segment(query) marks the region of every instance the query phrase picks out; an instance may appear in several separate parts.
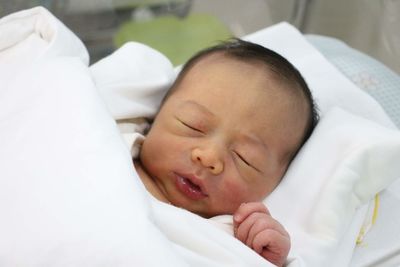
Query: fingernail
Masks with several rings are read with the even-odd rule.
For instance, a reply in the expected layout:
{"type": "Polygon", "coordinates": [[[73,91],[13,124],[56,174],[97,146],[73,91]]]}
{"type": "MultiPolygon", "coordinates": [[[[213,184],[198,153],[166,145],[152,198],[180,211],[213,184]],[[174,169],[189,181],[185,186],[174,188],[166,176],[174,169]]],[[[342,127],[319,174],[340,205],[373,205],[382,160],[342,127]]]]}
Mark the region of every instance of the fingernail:
{"type": "Polygon", "coordinates": [[[237,215],[234,215],[233,219],[235,220],[233,221],[239,222],[242,218],[242,216],[238,214],[236,214],[237,215]]]}

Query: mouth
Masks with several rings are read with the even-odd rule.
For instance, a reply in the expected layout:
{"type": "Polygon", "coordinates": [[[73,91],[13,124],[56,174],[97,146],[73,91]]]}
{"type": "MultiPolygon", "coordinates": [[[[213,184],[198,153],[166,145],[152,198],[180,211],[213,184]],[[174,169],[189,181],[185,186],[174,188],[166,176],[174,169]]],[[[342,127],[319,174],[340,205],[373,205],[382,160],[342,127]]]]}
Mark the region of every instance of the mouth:
{"type": "Polygon", "coordinates": [[[200,200],[205,198],[208,196],[205,192],[201,183],[198,178],[188,175],[183,175],[175,173],[176,177],[176,185],[177,187],[184,195],[193,200],[200,200]]]}

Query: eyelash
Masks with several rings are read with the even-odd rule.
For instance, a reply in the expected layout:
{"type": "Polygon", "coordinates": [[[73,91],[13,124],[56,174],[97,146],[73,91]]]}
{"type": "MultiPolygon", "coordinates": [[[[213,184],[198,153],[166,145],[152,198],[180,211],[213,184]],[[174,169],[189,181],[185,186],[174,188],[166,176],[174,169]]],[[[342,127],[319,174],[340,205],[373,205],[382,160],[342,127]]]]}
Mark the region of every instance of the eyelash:
{"type": "Polygon", "coordinates": [[[260,170],[255,167],[247,161],[246,161],[244,157],[242,157],[239,153],[235,152],[234,152],[241,161],[243,162],[248,166],[254,169],[255,171],[260,172],[260,170]]]}
{"type": "Polygon", "coordinates": [[[180,123],[181,123],[188,128],[194,131],[201,133],[204,133],[202,131],[194,127],[193,127],[186,123],[180,120],[179,119],[180,123]]]}
{"type": "MultiPolygon", "coordinates": [[[[252,165],[247,161],[246,161],[244,157],[242,157],[239,153],[235,152],[234,152],[240,160],[248,166],[256,170],[256,171],[260,171],[252,165]]],[[[186,127],[194,131],[201,133],[203,133],[202,131],[178,119],[179,122],[186,127]]]]}
{"type": "Polygon", "coordinates": [[[242,161],[247,165],[251,167],[253,167],[250,163],[243,158],[239,153],[235,152],[234,152],[240,159],[242,161]]]}

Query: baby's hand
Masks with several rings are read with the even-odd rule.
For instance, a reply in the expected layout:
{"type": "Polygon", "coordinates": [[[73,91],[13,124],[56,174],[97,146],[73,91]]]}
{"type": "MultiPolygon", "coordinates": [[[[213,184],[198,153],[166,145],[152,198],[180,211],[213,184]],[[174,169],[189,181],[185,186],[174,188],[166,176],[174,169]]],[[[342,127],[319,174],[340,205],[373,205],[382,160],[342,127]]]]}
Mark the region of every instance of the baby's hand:
{"type": "Polygon", "coordinates": [[[233,217],[234,231],[234,236],[244,243],[270,262],[278,266],[282,266],[285,262],[290,249],[290,239],[289,235],[281,224],[271,216],[268,210],[262,202],[253,202],[251,203],[244,203],[238,208],[233,217]]]}

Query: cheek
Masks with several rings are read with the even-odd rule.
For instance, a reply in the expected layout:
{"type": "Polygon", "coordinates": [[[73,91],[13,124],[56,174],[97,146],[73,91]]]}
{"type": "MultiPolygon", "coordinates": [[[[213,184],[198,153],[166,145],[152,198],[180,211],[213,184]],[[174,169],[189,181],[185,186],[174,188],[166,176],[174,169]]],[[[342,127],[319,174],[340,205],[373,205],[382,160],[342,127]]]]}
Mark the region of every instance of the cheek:
{"type": "Polygon", "coordinates": [[[167,131],[163,129],[153,128],[148,134],[142,146],[140,154],[140,158],[143,164],[150,170],[159,170],[167,168],[169,164],[175,162],[182,157],[183,153],[183,146],[179,140],[175,136],[171,134],[167,131]]]}
{"type": "Polygon", "coordinates": [[[251,194],[250,194],[248,185],[244,182],[239,180],[233,179],[226,179],[223,184],[221,192],[219,198],[221,198],[221,201],[226,203],[227,205],[232,207],[234,210],[243,202],[247,202],[251,194]]]}
{"type": "Polygon", "coordinates": [[[160,166],[159,165],[168,153],[169,148],[165,146],[166,140],[164,140],[163,136],[158,136],[151,133],[150,131],[141,147],[140,154],[140,159],[142,163],[149,171],[153,171],[160,166]]]}
{"type": "Polygon", "coordinates": [[[240,179],[226,179],[223,184],[223,189],[220,197],[223,202],[230,207],[235,210],[241,203],[246,202],[261,201],[273,190],[272,185],[265,182],[261,181],[254,183],[250,183],[240,179]]]}

